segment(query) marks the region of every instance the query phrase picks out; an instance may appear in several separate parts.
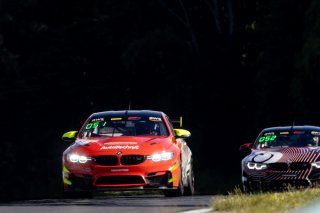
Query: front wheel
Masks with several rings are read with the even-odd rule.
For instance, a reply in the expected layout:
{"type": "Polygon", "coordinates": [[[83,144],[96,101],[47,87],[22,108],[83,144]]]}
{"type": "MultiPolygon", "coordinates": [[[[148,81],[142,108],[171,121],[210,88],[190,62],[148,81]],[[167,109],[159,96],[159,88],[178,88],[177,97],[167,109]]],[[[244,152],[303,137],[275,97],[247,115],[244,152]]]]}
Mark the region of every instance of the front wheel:
{"type": "Polygon", "coordinates": [[[192,196],[194,193],[194,174],[192,165],[191,163],[190,168],[187,178],[187,184],[189,184],[185,187],[184,191],[184,195],[188,196],[192,196]]]}
{"type": "Polygon", "coordinates": [[[244,193],[250,193],[250,189],[248,185],[249,184],[243,183],[242,184],[241,191],[244,193]]]}
{"type": "Polygon", "coordinates": [[[242,192],[247,193],[253,193],[266,191],[270,190],[269,187],[268,187],[264,185],[260,182],[254,182],[246,181],[242,183],[242,192]]]}
{"type": "Polygon", "coordinates": [[[166,197],[175,197],[182,196],[184,193],[184,188],[182,180],[182,170],[180,165],[180,175],[179,184],[177,189],[164,190],[163,192],[165,196],[166,197]]]}

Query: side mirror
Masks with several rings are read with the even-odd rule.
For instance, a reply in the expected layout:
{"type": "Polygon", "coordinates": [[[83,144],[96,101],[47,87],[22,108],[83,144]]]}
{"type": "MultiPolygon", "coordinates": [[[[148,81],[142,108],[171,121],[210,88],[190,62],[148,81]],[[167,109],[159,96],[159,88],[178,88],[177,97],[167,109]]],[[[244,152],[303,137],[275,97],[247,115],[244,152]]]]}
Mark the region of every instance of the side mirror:
{"type": "Polygon", "coordinates": [[[174,131],[177,137],[183,138],[187,138],[191,137],[191,133],[187,130],[183,129],[174,129],[174,131]]]}
{"type": "Polygon", "coordinates": [[[74,142],[76,138],[78,131],[71,131],[64,133],[62,136],[62,140],[68,142],[74,142]]]}
{"type": "Polygon", "coordinates": [[[248,143],[241,145],[239,151],[244,152],[250,152],[252,148],[253,144],[254,143],[248,143]]]}

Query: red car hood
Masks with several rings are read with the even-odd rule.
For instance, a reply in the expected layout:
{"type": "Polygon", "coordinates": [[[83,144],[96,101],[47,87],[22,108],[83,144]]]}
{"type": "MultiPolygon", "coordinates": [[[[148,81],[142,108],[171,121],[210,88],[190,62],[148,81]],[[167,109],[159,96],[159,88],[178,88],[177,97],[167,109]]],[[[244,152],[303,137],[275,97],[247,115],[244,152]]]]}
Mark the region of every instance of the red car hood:
{"type": "Polygon", "coordinates": [[[257,150],[253,150],[253,152],[248,156],[247,160],[262,163],[266,163],[287,162],[313,162],[317,160],[320,156],[320,148],[318,147],[276,147],[274,148],[268,148],[257,150]]]}
{"type": "Polygon", "coordinates": [[[124,154],[135,154],[148,155],[153,153],[167,150],[173,145],[171,137],[165,137],[167,136],[159,137],[140,137],[130,137],[108,137],[100,138],[80,139],[76,140],[76,142],[71,148],[73,152],[77,152],[89,155],[89,156],[106,155],[113,155],[120,151],[124,154]]]}

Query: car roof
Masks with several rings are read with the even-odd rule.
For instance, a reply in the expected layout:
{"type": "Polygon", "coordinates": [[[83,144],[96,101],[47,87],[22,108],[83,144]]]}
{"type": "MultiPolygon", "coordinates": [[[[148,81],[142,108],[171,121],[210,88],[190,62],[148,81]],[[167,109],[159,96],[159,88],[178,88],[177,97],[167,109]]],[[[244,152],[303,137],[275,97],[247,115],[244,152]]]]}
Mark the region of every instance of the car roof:
{"type": "Polygon", "coordinates": [[[149,110],[117,110],[113,111],[107,111],[97,112],[92,114],[91,117],[108,116],[122,116],[126,114],[126,115],[131,116],[129,115],[142,116],[152,116],[157,117],[162,116],[163,112],[159,111],[149,110]]]}
{"type": "Polygon", "coordinates": [[[284,131],[301,130],[311,131],[310,130],[320,131],[320,127],[319,126],[307,125],[300,125],[298,126],[283,126],[271,127],[263,129],[262,132],[271,131],[284,131]]]}

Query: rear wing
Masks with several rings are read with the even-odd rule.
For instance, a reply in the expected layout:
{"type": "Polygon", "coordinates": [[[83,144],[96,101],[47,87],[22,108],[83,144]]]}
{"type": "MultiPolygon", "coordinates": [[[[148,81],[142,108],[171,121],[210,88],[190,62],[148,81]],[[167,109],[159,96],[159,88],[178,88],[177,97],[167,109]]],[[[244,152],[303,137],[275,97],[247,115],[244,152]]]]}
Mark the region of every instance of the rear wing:
{"type": "Polygon", "coordinates": [[[175,124],[179,124],[179,127],[182,127],[182,120],[183,122],[182,117],[181,115],[179,119],[171,119],[172,124],[174,125],[175,124]]]}

